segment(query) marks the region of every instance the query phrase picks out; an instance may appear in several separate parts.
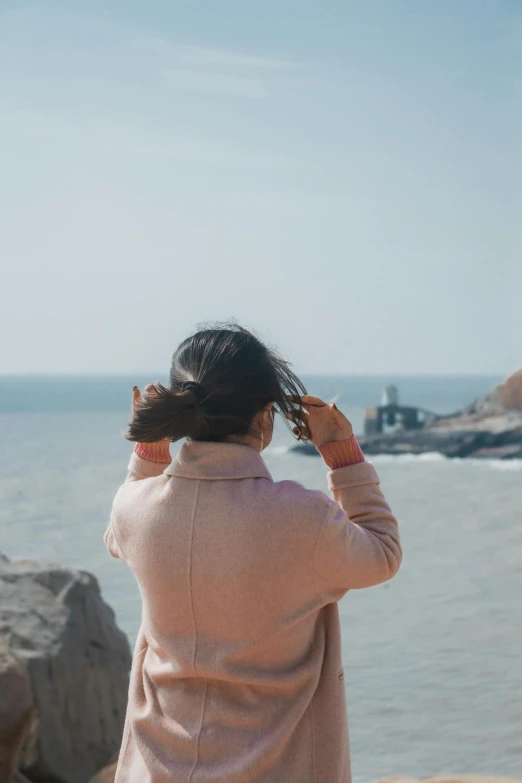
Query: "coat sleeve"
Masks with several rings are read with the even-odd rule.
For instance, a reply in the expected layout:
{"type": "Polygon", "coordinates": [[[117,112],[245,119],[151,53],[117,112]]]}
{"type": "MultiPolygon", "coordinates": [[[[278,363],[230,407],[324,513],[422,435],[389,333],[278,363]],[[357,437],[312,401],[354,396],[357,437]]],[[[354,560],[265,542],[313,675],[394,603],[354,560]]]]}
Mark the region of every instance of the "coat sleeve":
{"type": "Polygon", "coordinates": [[[391,579],[401,566],[402,554],[397,521],[381,491],[378,474],[371,462],[356,464],[328,472],[328,485],[333,497],[325,522],[319,535],[315,555],[315,569],[318,589],[329,602],[338,601],[348,590],[373,586],[391,579]]]}
{"type": "Polygon", "coordinates": [[[145,459],[134,451],[132,454],[128,467],[128,471],[125,482],[136,481],[159,476],[164,472],[171,462],[168,452],[165,456],[165,461],[145,459]]]}
{"type": "MultiPolygon", "coordinates": [[[[127,475],[125,479],[124,484],[149,478],[157,477],[163,473],[170,463],[170,458],[168,462],[161,462],[144,459],[133,451],[128,467],[127,475]]],[[[115,528],[115,515],[116,497],[112,507],[109,523],[104,534],[104,542],[108,550],[112,557],[122,559],[125,563],[125,558],[116,537],[115,528]]]]}

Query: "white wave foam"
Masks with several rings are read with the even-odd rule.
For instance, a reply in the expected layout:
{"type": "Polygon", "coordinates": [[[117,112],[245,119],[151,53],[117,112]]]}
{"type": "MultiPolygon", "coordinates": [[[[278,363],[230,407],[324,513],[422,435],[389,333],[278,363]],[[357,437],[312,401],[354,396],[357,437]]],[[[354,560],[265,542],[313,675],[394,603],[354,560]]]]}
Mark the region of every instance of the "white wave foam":
{"type": "Polygon", "coordinates": [[[369,461],[378,463],[425,462],[431,463],[436,462],[446,462],[450,464],[461,464],[470,465],[476,467],[485,467],[502,471],[522,471],[522,459],[514,459],[502,460],[496,459],[448,457],[438,452],[428,452],[421,454],[413,454],[391,455],[384,454],[378,455],[372,455],[368,457],[369,461]]]}
{"type": "Polygon", "coordinates": [[[289,446],[277,445],[273,446],[268,446],[267,449],[267,453],[274,454],[282,454],[289,453],[291,447],[289,446]]]}
{"type": "Polygon", "coordinates": [[[504,460],[492,460],[488,461],[491,467],[497,470],[508,471],[522,471],[522,459],[518,459],[504,460]]]}
{"type": "MultiPolygon", "coordinates": [[[[439,452],[428,452],[419,454],[406,453],[397,455],[387,454],[367,455],[368,461],[378,464],[425,463],[445,462],[449,464],[458,464],[460,463],[477,467],[487,467],[495,470],[513,472],[518,471],[522,471],[522,459],[509,459],[505,460],[476,458],[447,457],[439,452]]],[[[299,454],[299,451],[292,451],[292,445],[270,445],[267,449],[267,453],[275,455],[292,454],[299,454]]]]}
{"type": "Polygon", "coordinates": [[[445,462],[449,459],[439,452],[427,452],[420,454],[407,453],[397,455],[389,454],[368,455],[368,460],[372,462],[384,463],[387,462],[393,463],[402,462],[445,462]]]}

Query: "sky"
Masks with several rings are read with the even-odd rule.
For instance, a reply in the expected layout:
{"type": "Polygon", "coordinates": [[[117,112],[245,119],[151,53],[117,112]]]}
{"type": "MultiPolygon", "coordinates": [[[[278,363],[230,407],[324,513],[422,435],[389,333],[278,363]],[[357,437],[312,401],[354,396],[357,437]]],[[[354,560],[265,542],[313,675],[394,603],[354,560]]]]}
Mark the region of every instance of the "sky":
{"type": "Polygon", "coordinates": [[[0,2],[0,373],[166,373],[177,344],[199,328],[232,318],[281,351],[297,372],[340,374],[507,374],[522,365],[522,7],[517,0],[315,0],[193,0],[0,2]]]}

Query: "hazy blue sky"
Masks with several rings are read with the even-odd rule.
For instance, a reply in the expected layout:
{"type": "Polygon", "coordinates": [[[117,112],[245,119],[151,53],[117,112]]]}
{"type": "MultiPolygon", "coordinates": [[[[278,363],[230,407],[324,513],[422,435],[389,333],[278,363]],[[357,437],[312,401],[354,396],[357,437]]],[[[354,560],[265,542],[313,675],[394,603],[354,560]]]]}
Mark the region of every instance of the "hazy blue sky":
{"type": "Polygon", "coordinates": [[[299,372],[362,373],[507,373],[522,364],[522,319],[521,158],[522,28],[518,2],[478,0],[266,0],[254,3],[247,0],[0,2],[0,258],[2,263],[0,372],[165,372],[175,345],[203,322],[234,317],[278,346],[299,372]]]}

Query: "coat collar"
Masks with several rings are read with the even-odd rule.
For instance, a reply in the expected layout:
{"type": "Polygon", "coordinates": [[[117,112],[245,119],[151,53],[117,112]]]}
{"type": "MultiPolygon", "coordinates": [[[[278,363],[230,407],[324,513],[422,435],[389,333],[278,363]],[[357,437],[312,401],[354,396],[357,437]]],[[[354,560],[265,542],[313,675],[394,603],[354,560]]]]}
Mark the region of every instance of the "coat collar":
{"type": "Polygon", "coordinates": [[[274,481],[261,455],[252,447],[242,444],[230,442],[218,442],[185,440],[169,466],[164,472],[168,475],[197,479],[237,479],[255,477],[264,478],[274,481]]]}

